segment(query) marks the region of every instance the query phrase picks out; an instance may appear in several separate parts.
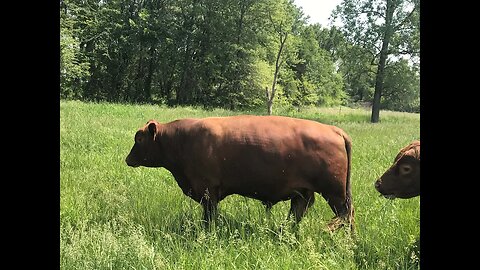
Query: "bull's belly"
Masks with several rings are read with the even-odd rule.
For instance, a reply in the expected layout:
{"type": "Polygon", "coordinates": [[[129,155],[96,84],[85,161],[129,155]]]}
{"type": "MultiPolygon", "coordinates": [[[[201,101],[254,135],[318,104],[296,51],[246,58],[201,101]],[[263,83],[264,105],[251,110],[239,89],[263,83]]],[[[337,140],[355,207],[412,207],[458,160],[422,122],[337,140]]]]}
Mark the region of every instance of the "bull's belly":
{"type": "Polygon", "coordinates": [[[256,192],[239,192],[235,193],[232,193],[239,195],[253,199],[254,199],[273,205],[281,201],[289,200],[292,196],[293,195],[288,193],[282,194],[276,194],[256,192]]]}
{"type": "Polygon", "coordinates": [[[266,152],[253,148],[247,148],[247,150],[235,155],[228,156],[224,159],[220,159],[217,164],[220,169],[219,182],[225,195],[232,194],[236,194],[263,201],[275,203],[280,201],[287,200],[298,190],[314,190],[313,184],[323,166],[323,161],[314,155],[292,151],[286,151],[290,154],[271,152],[266,152]]]}
{"type": "Polygon", "coordinates": [[[222,181],[222,193],[226,196],[233,194],[237,194],[243,196],[274,204],[280,201],[289,200],[298,190],[314,190],[313,186],[308,180],[300,178],[283,178],[279,176],[272,178],[268,177],[262,178],[252,178],[254,177],[238,179],[239,178],[223,179],[227,181],[222,181]]]}
{"type": "Polygon", "coordinates": [[[255,189],[243,188],[239,188],[235,189],[231,189],[227,192],[231,194],[236,194],[247,197],[260,200],[263,201],[273,201],[271,202],[285,200],[289,198],[290,194],[289,192],[281,191],[277,189],[268,189],[264,188],[260,189],[260,188],[255,189]]]}

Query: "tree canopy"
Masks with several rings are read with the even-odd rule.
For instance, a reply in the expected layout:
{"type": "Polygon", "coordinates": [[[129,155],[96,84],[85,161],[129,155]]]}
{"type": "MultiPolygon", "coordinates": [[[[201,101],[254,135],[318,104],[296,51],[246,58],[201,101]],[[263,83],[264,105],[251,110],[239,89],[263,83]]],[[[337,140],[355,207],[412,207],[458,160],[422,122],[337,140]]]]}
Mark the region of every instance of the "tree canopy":
{"type": "MultiPolygon", "coordinates": [[[[133,102],[175,105],[195,105],[236,109],[282,106],[299,109],[304,106],[326,106],[373,101],[378,61],[378,49],[383,24],[374,24],[375,14],[383,11],[386,2],[378,0],[345,0],[335,13],[346,25],[342,28],[309,24],[301,9],[291,0],[158,0],[60,0],[60,98],[116,102],[133,102]],[[364,7],[376,6],[367,17],[364,25],[358,24],[351,18],[364,7]]],[[[390,39],[388,55],[395,56],[386,60],[382,109],[418,111],[419,82],[418,65],[418,11],[408,13],[408,8],[418,5],[414,2],[396,0],[395,26],[390,39]],[[409,60],[402,60],[402,56],[411,52],[409,60]]]]}
{"type": "MultiPolygon", "coordinates": [[[[419,19],[420,5],[419,0],[343,0],[333,13],[332,19],[339,19],[344,25],[341,30],[347,40],[352,46],[356,47],[370,59],[370,65],[375,66],[374,74],[375,80],[371,122],[378,122],[382,93],[387,74],[386,69],[391,65],[395,65],[397,61],[405,55],[411,60],[413,69],[417,69],[419,54],[419,19]]],[[[372,68],[365,66],[362,70],[366,71],[372,68]]]]}

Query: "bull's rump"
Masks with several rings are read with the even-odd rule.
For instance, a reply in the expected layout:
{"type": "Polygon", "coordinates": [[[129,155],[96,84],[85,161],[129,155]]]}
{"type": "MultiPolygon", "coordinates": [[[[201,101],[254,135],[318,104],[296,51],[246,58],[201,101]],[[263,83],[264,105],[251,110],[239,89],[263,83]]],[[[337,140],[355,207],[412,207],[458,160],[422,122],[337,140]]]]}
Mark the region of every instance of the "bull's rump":
{"type": "Polygon", "coordinates": [[[221,198],[230,194],[238,194],[259,199],[265,201],[275,202],[287,199],[296,190],[302,189],[315,190],[325,190],[329,192],[344,192],[348,162],[341,130],[335,127],[312,121],[276,116],[236,116],[234,117],[218,117],[190,120],[186,120],[185,124],[177,123],[177,128],[185,131],[185,145],[184,150],[186,171],[189,177],[209,182],[207,186],[218,186],[221,198]]]}

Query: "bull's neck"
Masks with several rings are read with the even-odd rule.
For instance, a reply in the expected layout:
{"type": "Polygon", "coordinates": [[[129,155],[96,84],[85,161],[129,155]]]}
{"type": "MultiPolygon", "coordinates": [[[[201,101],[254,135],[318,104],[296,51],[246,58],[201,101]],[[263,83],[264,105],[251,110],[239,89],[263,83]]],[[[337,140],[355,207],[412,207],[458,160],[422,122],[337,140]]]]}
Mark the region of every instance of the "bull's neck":
{"type": "Polygon", "coordinates": [[[172,172],[179,170],[178,165],[181,164],[181,160],[182,151],[181,146],[175,138],[175,130],[169,129],[165,127],[159,132],[160,137],[158,143],[159,141],[159,150],[163,167],[172,172]]]}

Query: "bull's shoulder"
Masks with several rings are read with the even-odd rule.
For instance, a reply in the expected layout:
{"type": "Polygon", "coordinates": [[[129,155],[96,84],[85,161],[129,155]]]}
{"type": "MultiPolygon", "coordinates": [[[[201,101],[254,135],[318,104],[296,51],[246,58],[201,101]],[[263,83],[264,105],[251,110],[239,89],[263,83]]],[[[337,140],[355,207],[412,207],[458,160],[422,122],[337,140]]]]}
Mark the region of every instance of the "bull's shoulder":
{"type": "Polygon", "coordinates": [[[173,123],[172,127],[177,134],[181,134],[188,137],[196,137],[194,138],[206,137],[219,136],[223,134],[223,128],[221,124],[223,118],[219,117],[211,117],[209,118],[190,118],[178,120],[175,122],[171,122],[173,123]]]}

